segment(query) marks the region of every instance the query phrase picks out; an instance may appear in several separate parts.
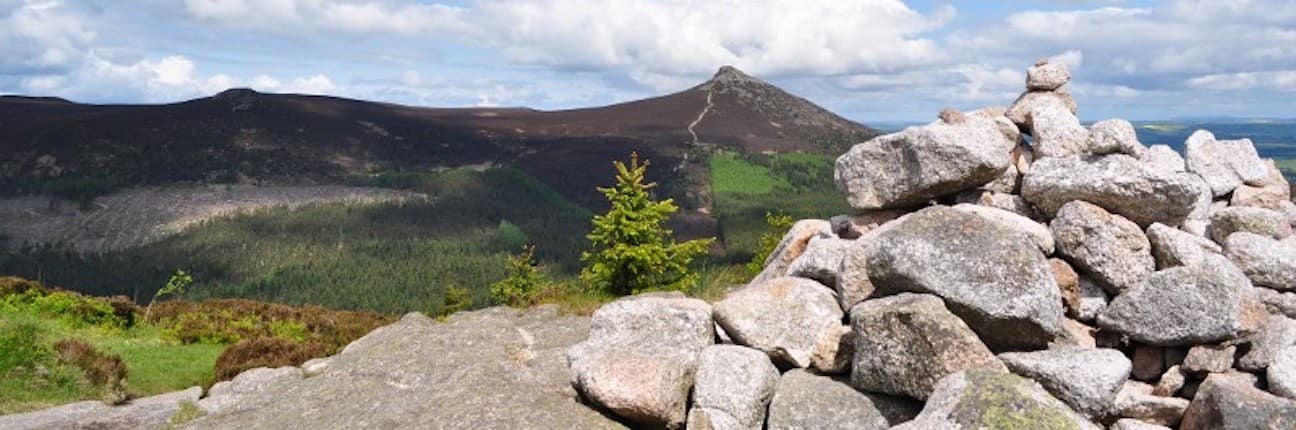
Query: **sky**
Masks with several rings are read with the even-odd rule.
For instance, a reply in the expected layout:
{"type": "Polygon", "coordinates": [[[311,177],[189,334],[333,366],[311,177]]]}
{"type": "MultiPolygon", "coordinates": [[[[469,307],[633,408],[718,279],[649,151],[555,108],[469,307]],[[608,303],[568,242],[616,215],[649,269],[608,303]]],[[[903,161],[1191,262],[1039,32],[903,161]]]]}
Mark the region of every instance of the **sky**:
{"type": "Polygon", "coordinates": [[[722,65],[732,65],[861,123],[927,121],[943,108],[969,109],[1009,105],[1024,88],[1025,69],[1042,57],[1068,64],[1074,78],[1067,88],[1079,102],[1081,119],[1125,118],[1143,120],[1214,116],[1296,118],[1296,1],[1286,0],[1035,0],[959,1],[837,0],[0,0],[0,94],[56,96],[87,103],[166,103],[207,96],[232,87],[250,87],[263,92],[320,94],[421,106],[527,106],[544,110],[611,104],[683,90],[706,80],[722,65]]]}

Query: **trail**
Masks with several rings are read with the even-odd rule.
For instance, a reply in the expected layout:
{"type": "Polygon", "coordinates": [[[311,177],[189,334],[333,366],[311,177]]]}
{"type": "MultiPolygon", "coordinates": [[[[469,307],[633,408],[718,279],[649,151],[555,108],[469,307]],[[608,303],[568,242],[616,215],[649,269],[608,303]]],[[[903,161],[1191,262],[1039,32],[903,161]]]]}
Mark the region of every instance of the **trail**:
{"type": "Polygon", "coordinates": [[[714,92],[708,88],[706,104],[704,108],[699,114],[695,120],[688,125],[687,130],[692,137],[692,144],[696,146],[700,143],[696,132],[695,131],[695,127],[702,121],[713,105],[712,97],[714,92]]]}

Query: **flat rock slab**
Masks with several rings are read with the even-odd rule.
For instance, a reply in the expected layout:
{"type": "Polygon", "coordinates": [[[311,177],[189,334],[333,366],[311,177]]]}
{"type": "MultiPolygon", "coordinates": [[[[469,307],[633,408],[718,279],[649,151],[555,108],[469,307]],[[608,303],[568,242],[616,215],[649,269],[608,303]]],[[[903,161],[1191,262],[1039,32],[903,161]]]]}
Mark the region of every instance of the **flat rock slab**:
{"type": "Polygon", "coordinates": [[[1178,225],[1192,213],[1206,184],[1194,175],[1161,171],[1126,155],[1114,154],[1099,156],[1048,157],[1037,160],[1023,178],[1022,196],[1051,218],[1064,204],[1078,199],[1091,203],[1143,225],[1159,222],[1169,225],[1178,225]]]}
{"type": "Polygon", "coordinates": [[[1226,261],[1195,267],[1178,267],[1153,273],[1138,284],[1114,298],[1098,317],[1098,324],[1101,328],[1123,334],[1138,342],[1160,346],[1187,346],[1235,339],[1259,328],[1265,317],[1248,280],[1226,261]]]}
{"type": "Polygon", "coordinates": [[[853,388],[843,379],[818,375],[805,370],[793,369],[782,375],[769,408],[768,430],[885,430],[892,426],[913,419],[922,407],[921,403],[908,399],[859,391],[853,388]]]}
{"type": "Polygon", "coordinates": [[[1120,351],[1109,349],[1076,348],[1072,347],[1022,353],[1007,353],[998,355],[1002,362],[1015,374],[1030,378],[1040,383],[1053,395],[1089,418],[1103,418],[1113,413],[1116,396],[1131,373],[1131,362],[1120,351]]]}
{"type": "Polygon", "coordinates": [[[625,428],[581,402],[572,388],[565,355],[567,348],[587,338],[590,318],[559,315],[556,307],[547,306],[524,311],[500,308],[455,314],[444,324],[415,313],[366,335],[332,358],[329,368],[320,375],[271,388],[242,399],[229,408],[193,421],[189,429],[275,429],[300,428],[320,429],[399,428],[453,429],[468,428],[512,429],[529,427],[548,428],[625,428]]]}
{"type": "Polygon", "coordinates": [[[202,394],[202,387],[193,387],[186,390],[137,399],[123,405],[111,406],[99,401],[83,401],[31,412],[0,416],[0,429],[11,430],[54,430],[77,429],[114,430],[130,430],[144,428],[162,428],[179,408],[182,402],[196,402],[202,394]]]}

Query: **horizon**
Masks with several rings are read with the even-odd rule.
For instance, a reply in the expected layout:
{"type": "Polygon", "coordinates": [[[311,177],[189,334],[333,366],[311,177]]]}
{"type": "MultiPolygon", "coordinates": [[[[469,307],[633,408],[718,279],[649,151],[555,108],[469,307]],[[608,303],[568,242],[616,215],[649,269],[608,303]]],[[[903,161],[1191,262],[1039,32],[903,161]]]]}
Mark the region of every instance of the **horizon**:
{"type": "Polygon", "coordinates": [[[59,97],[87,104],[174,103],[244,86],[263,92],[322,95],[426,107],[523,107],[558,110],[615,104],[680,91],[704,81],[726,63],[862,124],[924,122],[945,106],[964,110],[1008,104],[1024,89],[1024,72],[1037,58],[1051,58],[1072,68],[1071,91],[1081,106],[1082,120],[1122,117],[1143,121],[1163,121],[1189,117],[1293,118],[1290,97],[1296,93],[1296,53],[1283,23],[1296,21],[1296,4],[1279,1],[1006,0],[982,2],[867,0],[853,2],[764,0],[716,2],[628,0],[590,4],[574,0],[381,0],[286,0],[275,2],[212,0],[113,2],[98,0],[0,0],[0,94],[59,97]],[[1144,36],[1116,41],[1115,34],[1144,36]],[[1220,29],[1209,33],[1194,30],[1205,27],[1220,29]]]}

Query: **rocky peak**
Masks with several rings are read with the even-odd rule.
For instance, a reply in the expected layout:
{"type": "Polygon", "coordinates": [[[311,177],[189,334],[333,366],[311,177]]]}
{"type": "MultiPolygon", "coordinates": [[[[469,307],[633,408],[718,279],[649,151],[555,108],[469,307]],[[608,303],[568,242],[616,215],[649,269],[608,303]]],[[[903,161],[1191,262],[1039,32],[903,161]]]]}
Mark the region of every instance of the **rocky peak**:
{"type": "Polygon", "coordinates": [[[729,65],[722,66],[708,82],[715,84],[734,84],[757,83],[763,84],[764,82],[754,78],[733,66],[729,65]]]}

